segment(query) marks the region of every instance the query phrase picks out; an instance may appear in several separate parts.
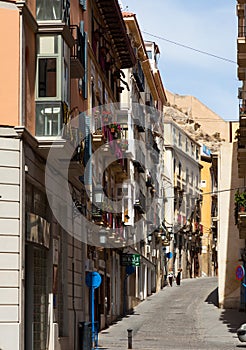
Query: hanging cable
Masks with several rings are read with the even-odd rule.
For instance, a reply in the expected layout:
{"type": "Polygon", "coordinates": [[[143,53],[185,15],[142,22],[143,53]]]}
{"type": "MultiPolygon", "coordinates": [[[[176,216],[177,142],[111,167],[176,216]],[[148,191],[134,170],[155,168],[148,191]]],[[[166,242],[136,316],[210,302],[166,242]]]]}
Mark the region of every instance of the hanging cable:
{"type": "Polygon", "coordinates": [[[237,64],[237,62],[230,59],[226,58],[210,53],[206,51],[201,51],[203,50],[196,49],[187,45],[182,44],[165,38],[160,36],[155,35],[145,31],[142,31],[142,33],[143,33],[156,38],[173,44],[184,48],[192,50],[196,52],[210,56],[230,63],[237,64]]]}

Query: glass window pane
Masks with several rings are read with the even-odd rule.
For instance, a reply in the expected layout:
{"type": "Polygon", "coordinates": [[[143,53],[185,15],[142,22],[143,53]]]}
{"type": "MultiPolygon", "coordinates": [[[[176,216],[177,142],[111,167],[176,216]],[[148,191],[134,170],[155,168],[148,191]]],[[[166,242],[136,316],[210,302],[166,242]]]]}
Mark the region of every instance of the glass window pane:
{"type": "Polygon", "coordinates": [[[64,3],[60,0],[36,0],[36,14],[37,20],[61,20],[62,18],[62,3],[64,3]]]}
{"type": "Polygon", "coordinates": [[[37,48],[38,54],[44,55],[48,55],[58,53],[58,37],[57,35],[53,36],[54,35],[45,36],[41,35],[43,36],[38,36],[37,44],[38,42],[37,48]]]}
{"type": "Polygon", "coordinates": [[[39,58],[39,67],[38,92],[38,97],[56,97],[57,93],[56,84],[56,76],[57,72],[56,65],[56,58],[39,58]]]}
{"type": "Polygon", "coordinates": [[[36,103],[36,135],[39,136],[55,136],[60,135],[62,127],[63,120],[62,117],[62,113],[61,104],[36,103]]]}

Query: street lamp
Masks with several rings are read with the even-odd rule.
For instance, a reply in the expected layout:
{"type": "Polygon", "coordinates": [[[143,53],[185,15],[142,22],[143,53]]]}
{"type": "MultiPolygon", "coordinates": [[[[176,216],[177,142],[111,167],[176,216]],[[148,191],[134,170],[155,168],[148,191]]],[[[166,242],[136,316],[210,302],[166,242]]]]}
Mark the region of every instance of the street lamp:
{"type": "Polygon", "coordinates": [[[151,243],[152,239],[152,234],[149,234],[147,238],[148,239],[148,243],[151,243]]]}

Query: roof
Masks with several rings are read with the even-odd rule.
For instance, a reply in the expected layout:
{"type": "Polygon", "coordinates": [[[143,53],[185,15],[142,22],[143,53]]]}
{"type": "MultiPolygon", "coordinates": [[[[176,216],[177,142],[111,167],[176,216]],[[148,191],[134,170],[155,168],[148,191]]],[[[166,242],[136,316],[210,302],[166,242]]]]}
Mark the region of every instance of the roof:
{"type": "Polygon", "coordinates": [[[122,16],[125,17],[130,17],[135,16],[135,14],[130,12],[122,12],[122,16]]]}

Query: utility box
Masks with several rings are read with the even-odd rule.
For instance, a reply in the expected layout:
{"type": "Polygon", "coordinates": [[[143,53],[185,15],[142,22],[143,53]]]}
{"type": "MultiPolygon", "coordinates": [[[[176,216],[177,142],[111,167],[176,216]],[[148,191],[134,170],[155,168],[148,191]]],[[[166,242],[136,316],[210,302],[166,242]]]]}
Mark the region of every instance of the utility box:
{"type": "Polygon", "coordinates": [[[92,346],[92,337],[91,326],[91,322],[79,322],[79,350],[91,350],[92,346]]]}

